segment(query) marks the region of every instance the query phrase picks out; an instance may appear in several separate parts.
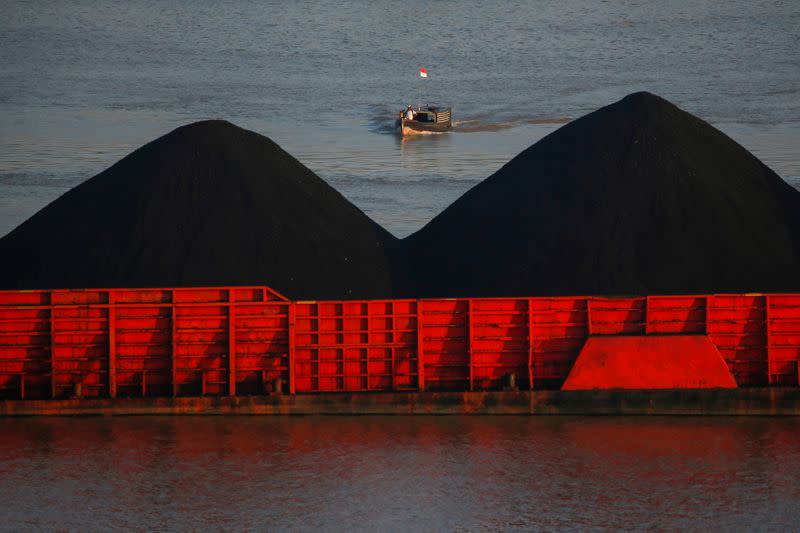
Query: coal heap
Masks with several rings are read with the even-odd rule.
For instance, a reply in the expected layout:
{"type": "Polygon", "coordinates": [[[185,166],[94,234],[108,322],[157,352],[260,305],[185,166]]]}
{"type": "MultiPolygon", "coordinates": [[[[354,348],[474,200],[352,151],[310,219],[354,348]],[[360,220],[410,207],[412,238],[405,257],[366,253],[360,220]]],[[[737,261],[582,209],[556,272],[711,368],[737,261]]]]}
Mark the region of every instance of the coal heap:
{"type": "Polygon", "coordinates": [[[387,297],[392,295],[391,253],[396,240],[330,186],[269,139],[223,121],[205,121],[181,127],[133,152],[110,168],[63,195],[0,240],[0,288],[131,287],[266,284],[292,298],[324,298],[387,297]]]}
{"type": "Polygon", "coordinates": [[[695,293],[800,290],[800,194],[736,142],[708,124],[651,93],[636,93],[572,122],[525,150],[488,179],[473,188],[404,243],[416,272],[417,286],[408,290],[418,296],[448,296],[695,293]]]}

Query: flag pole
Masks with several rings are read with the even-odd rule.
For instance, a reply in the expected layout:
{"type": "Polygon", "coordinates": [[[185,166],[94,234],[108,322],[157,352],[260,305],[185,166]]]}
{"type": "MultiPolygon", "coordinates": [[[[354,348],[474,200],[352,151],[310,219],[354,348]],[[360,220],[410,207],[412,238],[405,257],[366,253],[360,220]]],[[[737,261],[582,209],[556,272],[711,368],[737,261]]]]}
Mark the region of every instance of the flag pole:
{"type": "Polygon", "coordinates": [[[423,67],[420,67],[419,70],[420,81],[420,85],[418,87],[418,109],[422,108],[421,107],[421,96],[422,80],[423,78],[427,78],[427,69],[423,67]]]}

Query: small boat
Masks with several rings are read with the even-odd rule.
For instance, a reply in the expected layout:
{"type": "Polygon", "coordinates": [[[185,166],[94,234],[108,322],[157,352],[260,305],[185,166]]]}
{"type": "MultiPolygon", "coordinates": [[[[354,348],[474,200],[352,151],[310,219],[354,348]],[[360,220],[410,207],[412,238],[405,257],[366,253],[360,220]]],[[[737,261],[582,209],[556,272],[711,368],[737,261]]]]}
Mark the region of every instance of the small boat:
{"type": "Polygon", "coordinates": [[[405,136],[409,135],[446,132],[452,129],[452,119],[451,108],[447,107],[431,105],[424,105],[413,109],[415,117],[413,120],[405,119],[405,111],[401,111],[397,122],[401,135],[405,136]]]}

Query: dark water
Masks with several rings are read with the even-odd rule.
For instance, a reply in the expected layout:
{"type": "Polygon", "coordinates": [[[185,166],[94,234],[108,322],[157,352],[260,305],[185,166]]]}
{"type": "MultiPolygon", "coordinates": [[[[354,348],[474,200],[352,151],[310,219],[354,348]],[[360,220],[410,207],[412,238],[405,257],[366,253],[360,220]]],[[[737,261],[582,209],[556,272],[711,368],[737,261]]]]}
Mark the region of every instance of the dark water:
{"type": "Polygon", "coordinates": [[[637,90],[654,91],[723,129],[792,183],[800,185],[800,2],[753,0],[673,2],[551,0],[542,2],[418,1],[402,2],[378,1],[135,0],[120,2],[105,0],[3,0],[0,29],[0,235],[5,233],[70,187],[99,172],[135,148],[177,126],[201,118],[224,118],[270,136],[399,237],[413,232],[477,182],[562,123],[637,90]],[[404,143],[390,132],[394,114],[401,105],[420,100],[451,103],[459,126],[456,133],[404,143]],[[431,77],[420,81],[416,69],[426,66],[431,77]]]}
{"type": "Polygon", "coordinates": [[[404,531],[593,530],[796,531],[800,525],[800,420],[772,418],[372,417],[134,417],[100,418],[0,419],[0,529],[53,531],[168,530],[293,531],[404,531]]]}

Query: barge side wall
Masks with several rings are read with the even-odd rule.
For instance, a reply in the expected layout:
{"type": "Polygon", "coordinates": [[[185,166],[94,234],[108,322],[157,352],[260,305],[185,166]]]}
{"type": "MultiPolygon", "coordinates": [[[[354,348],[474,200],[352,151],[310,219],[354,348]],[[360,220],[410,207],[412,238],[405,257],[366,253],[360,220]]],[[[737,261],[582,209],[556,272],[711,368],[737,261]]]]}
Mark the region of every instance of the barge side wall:
{"type": "Polygon", "coordinates": [[[0,396],[14,400],[186,397],[246,397],[273,393],[296,394],[375,392],[393,393],[497,391],[506,388],[532,391],[557,390],[562,386],[588,337],[620,336],[704,335],[717,347],[738,387],[800,387],[800,294],[725,294],[681,296],[469,298],[406,300],[290,301],[266,286],[193,288],[0,291],[0,396]]]}

